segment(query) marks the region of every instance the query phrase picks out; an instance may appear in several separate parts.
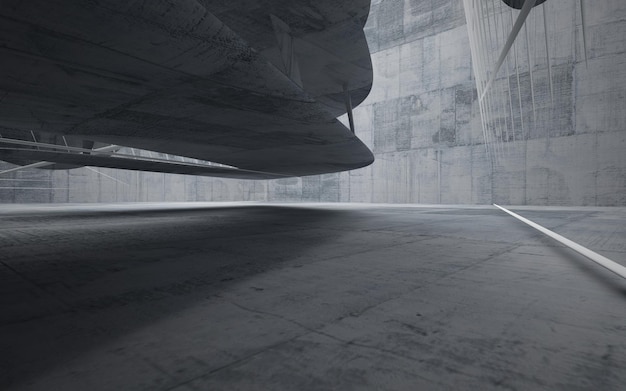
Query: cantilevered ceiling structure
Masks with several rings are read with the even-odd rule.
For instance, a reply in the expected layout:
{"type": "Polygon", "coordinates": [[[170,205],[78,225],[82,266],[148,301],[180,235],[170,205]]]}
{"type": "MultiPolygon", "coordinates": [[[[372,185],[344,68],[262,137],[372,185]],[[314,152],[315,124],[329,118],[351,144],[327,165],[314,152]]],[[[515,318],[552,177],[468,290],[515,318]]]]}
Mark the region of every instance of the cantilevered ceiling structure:
{"type": "Polygon", "coordinates": [[[349,129],[336,119],[364,100],[372,85],[372,66],[363,30],[369,11],[370,0],[156,0],[144,1],[110,0],[2,0],[0,6],[0,160],[42,168],[62,168],[94,166],[177,173],[255,179],[311,175],[359,168],[374,162],[372,152],[356,137],[352,121],[349,129]],[[135,149],[154,151],[157,155],[136,154],[135,149]]]}

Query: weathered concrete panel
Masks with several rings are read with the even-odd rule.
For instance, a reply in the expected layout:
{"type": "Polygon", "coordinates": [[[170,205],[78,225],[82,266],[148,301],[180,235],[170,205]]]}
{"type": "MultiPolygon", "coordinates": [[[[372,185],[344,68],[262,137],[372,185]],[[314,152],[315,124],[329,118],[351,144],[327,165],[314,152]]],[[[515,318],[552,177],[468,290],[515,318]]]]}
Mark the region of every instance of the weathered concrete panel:
{"type": "Polygon", "coordinates": [[[441,94],[437,91],[421,94],[423,95],[409,97],[412,104],[411,119],[412,136],[411,141],[411,149],[417,149],[431,147],[434,145],[432,135],[438,131],[440,127],[441,94]]]}
{"type": "Polygon", "coordinates": [[[400,46],[400,52],[399,75],[400,82],[399,87],[399,92],[400,96],[410,96],[425,92],[424,88],[425,88],[422,78],[423,60],[423,40],[421,39],[409,42],[400,46]]]}
{"type": "Polygon", "coordinates": [[[136,179],[139,173],[134,171],[128,170],[111,170],[111,175],[119,181],[116,192],[116,202],[132,202],[136,200],[136,191],[137,193],[136,179]]]}
{"type": "Polygon", "coordinates": [[[321,175],[320,179],[321,189],[320,197],[320,201],[325,202],[338,202],[340,199],[339,191],[340,192],[339,178],[339,174],[335,173],[329,174],[321,175]]]}
{"type": "Polygon", "coordinates": [[[361,140],[366,146],[372,150],[374,149],[373,128],[372,122],[373,120],[373,106],[369,105],[361,105],[354,111],[355,133],[361,140]]]}
{"type": "Polygon", "coordinates": [[[413,102],[411,98],[401,98],[398,102],[398,119],[395,128],[396,128],[395,135],[395,151],[406,151],[411,149],[412,130],[411,125],[411,116],[413,109],[413,102]]]}
{"type": "Polygon", "coordinates": [[[428,36],[436,35],[458,26],[464,24],[464,12],[462,2],[445,0],[433,0],[429,1],[417,0],[409,0],[405,1],[404,22],[404,30],[405,40],[409,41],[428,36]]]}
{"type": "Polygon", "coordinates": [[[399,90],[400,82],[399,78],[400,66],[400,47],[395,47],[390,49],[372,54],[372,61],[374,82],[370,93],[364,104],[369,104],[395,98],[399,95],[399,90]]]}
{"type": "Polygon", "coordinates": [[[441,40],[440,34],[433,36],[429,36],[423,39],[423,65],[421,78],[423,85],[423,91],[433,91],[440,88],[441,72],[440,50],[441,40]]]}
{"type": "Polygon", "coordinates": [[[622,131],[621,132],[605,133],[597,133],[597,148],[598,152],[597,159],[598,163],[597,168],[597,174],[595,186],[596,192],[596,204],[603,206],[626,205],[626,132],[622,131]]]}
{"type": "Polygon", "coordinates": [[[378,33],[379,32],[378,25],[378,21],[379,9],[380,5],[378,1],[372,1],[370,8],[370,15],[364,27],[364,31],[370,52],[373,53],[379,51],[379,47],[378,42],[379,42],[378,33]]]}
{"type": "Polygon", "coordinates": [[[416,156],[416,159],[414,167],[418,167],[417,174],[419,185],[419,196],[418,198],[420,203],[438,203],[440,198],[437,173],[438,167],[437,157],[434,149],[421,149],[416,156]]]}
{"type": "Polygon", "coordinates": [[[503,205],[522,205],[526,204],[526,157],[524,151],[513,150],[508,153],[494,165],[492,181],[493,182],[492,191],[492,202],[503,205]]]}
{"type": "Polygon", "coordinates": [[[212,189],[213,185],[213,181],[206,178],[198,178],[196,185],[196,201],[211,201],[213,192],[212,189]]]}
{"type": "Polygon", "coordinates": [[[165,197],[165,187],[164,176],[167,174],[147,172],[142,174],[143,189],[142,187],[143,192],[142,196],[145,201],[152,202],[163,201],[165,197]]]}
{"type": "MultiPolygon", "coordinates": [[[[15,173],[8,173],[0,176],[0,203],[14,203],[14,181],[15,173]]],[[[0,161],[0,171],[7,170],[15,167],[15,165],[6,162],[0,161]]]]}
{"type": "Polygon", "coordinates": [[[432,136],[432,143],[439,147],[443,145],[450,146],[456,145],[456,88],[448,88],[440,90],[440,103],[439,126],[436,132],[432,136]]]}
{"type": "Polygon", "coordinates": [[[350,202],[350,177],[349,179],[350,174],[348,171],[344,172],[338,173],[339,177],[339,202],[350,202]]]}
{"type": "Polygon", "coordinates": [[[241,193],[238,185],[238,181],[226,179],[218,178],[214,178],[212,181],[212,186],[210,199],[214,201],[229,201],[233,199],[242,199],[243,197],[241,193]]]}
{"type": "Polygon", "coordinates": [[[441,179],[441,194],[440,198],[442,203],[449,204],[464,204],[471,203],[473,189],[472,176],[472,163],[471,165],[472,154],[471,149],[462,147],[456,147],[443,150],[438,154],[438,161],[441,179]]]}
{"type": "Polygon", "coordinates": [[[471,148],[472,181],[473,199],[472,203],[479,204],[492,204],[493,202],[492,192],[493,174],[492,157],[487,153],[485,145],[477,145],[472,147],[471,148]]]}
{"type": "Polygon", "coordinates": [[[528,142],[526,157],[528,173],[526,187],[529,204],[538,205],[588,205],[595,204],[595,197],[596,179],[595,164],[597,152],[596,135],[592,134],[585,134],[555,139],[542,139],[532,140],[528,142]]]}
{"type": "Polygon", "coordinates": [[[480,122],[480,118],[473,118],[480,115],[478,111],[477,94],[474,86],[467,83],[455,86],[455,125],[456,145],[466,145],[482,142],[482,128],[480,122]]]}
{"type": "Polygon", "coordinates": [[[403,20],[404,14],[404,3],[400,1],[382,1],[377,8],[377,24],[378,32],[377,36],[379,49],[395,47],[403,41],[404,37],[403,23],[399,22],[403,20]]]}
{"type": "Polygon", "coordinates": [[[119,183],[117,181],[116,174],[116,170],[105,168],[90,168],[84,168],[90,171],[97,176],[97,180],[99,185],[98,194],[98,202],[116,202],[118,197],[118,187],[119,183]]]}
{"type": "Polygon", "coordinates": [[[373,111],[373,126],[375,130],[374,135],[374,152],[377,153],[391,152],[396,150],[396,138],[399,121],[400,100],[397,99],[387,101],[374,104],[373,111]]]}
{"type": "Polygon", "coordinates": [[[321,176],[311,176],[309,177],[302,177],[302,196],[301,200],[304,202],[316,202],[320,201],[321,176]]]}
{"type": "Polygon", "coordinates": [[[267,181],[270,185],[269,190],[269,201],[277,201],[282,200],[292,202],[302,200],[302,178],[286,178],[282,179],[267,181]]]}
{"type": "Polygon", "coordinates": [[[98,202],[99,196],[99,181],[95,173],[84,168],[72,170],[69,171],[69,192],[68,201],[72,203],[75,202],[98,202]]]}
{"type": "Polygon", "coordinates": [[[626,112],[625,108],[626,94],[626,53],[619,56],[598,58],[590,60],[588,68],[584,63],[576,64],[575,71],[576,81],[575,85],[576,107],[575,117],[577,134],[592,131],[624,131],[626,127],[626,112]]]}
{"type": "MultiPolygon", "coordinates": [[[[462,2],[455,0],[374,0],[365,30],[372,54],[374,82],[370,95],[354,112],[356,134],[376,155],[376,162],[370,167],[339,174],[272,181],[226,181],[218,178],[186,177],[167,179],[164,186],[162,175],[148,173],[110,174],[131,186],[122,185],[84,169],[48,174],[44,171],[10,174],[2,184],[39,185],[60,188],[53,190],[0,190],[1,202],[95,202],[101,200],[238,200],[456,203],[562,205],[626,205],[626,147],[624,139],[626,132],[626,3],[621,0],[605,0],[587,9],[588,64],[584,60],[578,3],[567,0],[551,0],[532,12],[528,19],[535,108],[533,112],[527,45],[524,32],[514,46],[519,73],[518,85],[513,55],[503,65],[510,76],[501,75],[494,85],[497,98],[484,103],[503,110],[498,129],[487,133],[489,145],[486,149],[471,60],[462,2]],[[547,10],[554,101],[550,93],[543,35],[543,9],[547,10]],[[507,118],[512,110],[514,120],[507,118]]],[[[347,116],[340,118],[347,126],[347,116]]]]}
{"type": "Polygon", "coordinates": [[[52,197],[51,202],[56,203],[65,203],[69,201],[69,178],[68,171],[64,170],[56,170],[51,173],[52,184],[54,184],[54,188],[52,192],[52,197]]]}
{"type": "Polygon", "coordinates": [[[350,200],[353,202],[372,202],[373,186],[373,166],[379,164],[376,160],[373,165],[357,170],[349,171],[350,191],[350,200]]]}
{"type": "Polygon", "coordinates": [[[191,176],[185,176],[185,193],[186,201],[193,201],[197,200],[197,196],[198,180],[203,179],[205,178],[203,178],[191,176]]]}
{"type": "Polygon", "coordinates": [[[440,64],[441,64],[440,73],[441,77],[440,82],[440,88],[448,88],[456,86],[465,82],[471,78],[471,55],[468,35],[466,26],[463,25],[444,32],[440,36],[439,40],[440,64]]]}
{"type": "Polygon", "coordinates": [[[166,174],[164,176],[164,184],[165,188],[164,201],[181,202],[186,200],[185,192],[185,176],[166,174]]]}
{"type": "Polygon", "coordinates": [[[395,152],[397,153],[386,154],[382,165],[384,172],[383,174],[387,180],[386,194],[380,197],[385,200],[380,202],[395,203],[404,203],[408,202],[409,188],[409,177],[412,171],[409,166],[410,161],[409,161],[407,152],[395,152]]]}
{"type": "Polygon", "coordinates": [[[435,27],[433,22],[432,1],[410,0],[404,2],[404,10],[403,17],[404,31],[409,41],[414,41],[421,37],[432,35],[435,27]]]}
{"type": "MultiPolygon", "coordinates": [[[[626,20],[626,3],[618,0],[614,0],[612,1],[605,1],[593,4],[593,7],[587,7],[590,9],[585,9],[586,13],[586,23],[590,26],[600,25],[613,22],[626,20]]],[[[567,4],[567,0],[558,0],[562,3],[567,4]]],[[[610,39],[612,37],[604,37],[610,39]]],[[[581,22],[578,19],[577,22],[581,22]]]]}
{"type": "MultiPolygon", "coordinates": [[[[259,195],[257,191],[257,181],[236,181],[236,194],[240,196],[243,201],[259,201],[259,195]]],[[[262,191],[260,188],[258,191],[262,191]]]]}

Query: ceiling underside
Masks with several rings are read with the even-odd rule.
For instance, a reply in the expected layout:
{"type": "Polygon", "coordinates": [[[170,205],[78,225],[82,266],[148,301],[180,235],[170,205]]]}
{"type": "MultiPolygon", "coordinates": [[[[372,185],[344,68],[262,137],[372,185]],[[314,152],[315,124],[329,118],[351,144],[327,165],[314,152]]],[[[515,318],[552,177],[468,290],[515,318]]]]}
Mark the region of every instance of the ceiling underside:
{"type": "MultiPolygon", "coordinates": [[[[20,132],[31,138],[31,132],[126,146],[222,163],[253,172],[263,172],[256,177],[309,175],[353,169],[370,164],[374,160],[371,151],[335,117],[346,112],[344,87],[356,106],[366,97],[371,87],[372,75],[370,56],[362,29],[369,11],[369,0],[333,1],[292,0],[224,1],[199,0],[132,2],[118,0],[85,2],[76,0],[32,1],[6,0],[0,9],[0,134],[20,132]],[[285,62],[286,52],[298,67],[298,75],[291,73],[285,62]],[[284,30],[279,31],[271,20],[278,20],[284,30]]],[[[88,164],[109,167],[104,160],[99,162],[88,164]]]]}

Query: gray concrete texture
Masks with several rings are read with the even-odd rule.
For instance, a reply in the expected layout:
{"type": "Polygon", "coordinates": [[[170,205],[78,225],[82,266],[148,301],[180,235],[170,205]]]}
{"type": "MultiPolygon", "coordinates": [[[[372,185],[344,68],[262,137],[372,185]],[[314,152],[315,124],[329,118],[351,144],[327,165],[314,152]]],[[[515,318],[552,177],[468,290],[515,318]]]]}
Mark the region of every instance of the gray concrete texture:
{"type": "MultiPolygon", "coordinates": [[[[523,109],[516,108],[514,115],[517,131],[497,160],[487,153],[483,137],[463,6],[458,0],[374,0],[365,30],[372,54],[374,82],[370,96],[354,111],[357,135],[375,152],[376,162],[367,168],[337,174],[256,182],[127,172],[98,169],[129,184],[124,185],[85,169],[53,173],[22,172],[1,179],[0,200],[4,202],[52,202],[230,200],[301,201],[337,201],[403,203],[428,203],[622,206],[626,205],[626,24],[626,1],[608,0],[589,6],[586,15],[586,31],[588,43],[588,63],[583,52],[581,20],[577,2],[558,0],[546,2],[555,99],[553,104],[549,96],[541,14],[530,17],[531,35],[539,44],[531,51],[536,104],[536,121],[532,112],[529,69],[524,40],[519,41],[520,93],[524,102],[523,109]],[[28,186],[51,189],[24,190],[28,186]],[[523,133],[520,125],[523,120],[526,126],[523,133]]],[[[511,79],[511,92],[517,96],[517,84],[511,79]]]]}
{"type": "MultiPolygon", "coordinates": [[[[417,207],[356,204],[149,204],[130,204],[6,206],[0,214],[0,390],[535,390],[623,390],[626,379],[626,321],[624,280],[560,245],[494,207],[417,207]]],[[[622,264],[626,264],[626,208],[550,208],[526,207],[515,211],[622,264]]]]}

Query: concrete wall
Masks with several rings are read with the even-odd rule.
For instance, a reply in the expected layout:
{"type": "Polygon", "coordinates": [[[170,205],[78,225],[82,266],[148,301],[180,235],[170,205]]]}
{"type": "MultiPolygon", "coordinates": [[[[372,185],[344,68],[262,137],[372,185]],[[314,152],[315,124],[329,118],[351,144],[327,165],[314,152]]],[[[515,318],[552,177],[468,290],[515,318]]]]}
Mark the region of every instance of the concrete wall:
{"type": "MultiPolygon", "coordinates": [[[[554,103],[550,98],[547,67],[543,42],[543,10],[535,9],[536,18],[529,18],[532,39],[538,41],[531,51],[536,107],[536,121],[532,110],[529,67],[524,39],[519,39],[520,93],[524,101],[523,110],[515,113],[516,133],[509,142],[489,146],[491,154],[486,152],[472,70],[470,49],[462,2],[451,0],[409,1],[375,1],[367,28],[375,71],[374,88],[367,101],[357,109],[357,132],[375,152],[377,160],[372,167],[345,176],[352,201],[443,203],[488,203],[550,205],[626,205],[626,22],[626,1],[608,0],[586,11],[586,30],[589,48],[586,64],[582,43],[580,14],[575,1],[553,0],[546,3],[554,89],[554,103]]],[[[517,96],[517,84],[511,79],[512,95],[517,96]]]]}
{"type": "MultiPolygon", "coordinates": [[[[510,140],[502,145],[485,145],[480,118],[462,0],[374,0],[366,29],[374,68],[374,87],[368,99],[355,110],[356,133],[375,153],[376,161],[371,167],[344,173],[269,181],[240,181],[101,169],[99,174],[89,169],[56,172],[32,171],[19,172],[0,179],[0,202],[72,202],[238,200],[422,203],[569,205],[626,205],[626,31],[626,3],[622,0],[604,0],[586,10],[586,32],[589,45],[587,64],[582,48],[581,25],[577,3],[570,0],[551,0],[547,4],[555,100],[550,99],[545,58],[540,45],[532,56],[536,111],[532,112],[528,58],[520,55],[520,93],[525,103],[522,110],[516,109],[510,140]]],[[[543,25],[535,21],[532,30],[541,40],[543,25]]],[[[511,93],[518,96],[516,81],[510,80],[511,93]]]]}

